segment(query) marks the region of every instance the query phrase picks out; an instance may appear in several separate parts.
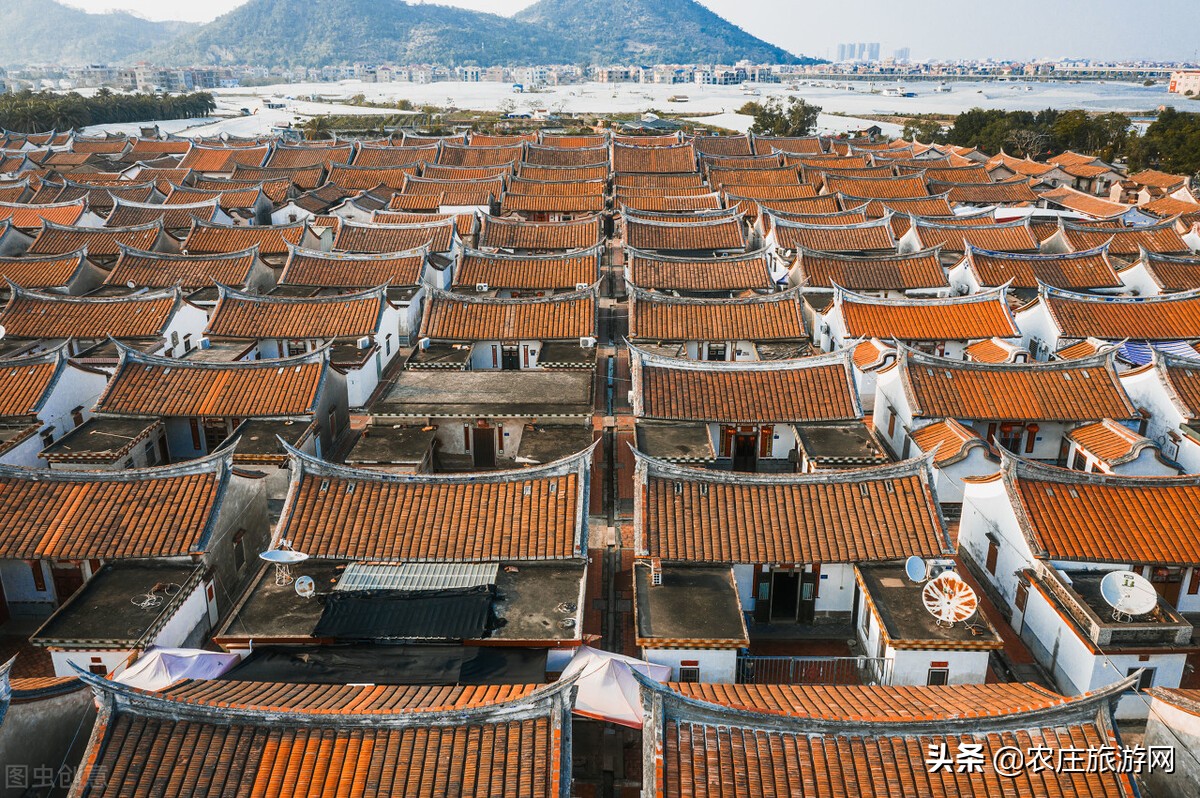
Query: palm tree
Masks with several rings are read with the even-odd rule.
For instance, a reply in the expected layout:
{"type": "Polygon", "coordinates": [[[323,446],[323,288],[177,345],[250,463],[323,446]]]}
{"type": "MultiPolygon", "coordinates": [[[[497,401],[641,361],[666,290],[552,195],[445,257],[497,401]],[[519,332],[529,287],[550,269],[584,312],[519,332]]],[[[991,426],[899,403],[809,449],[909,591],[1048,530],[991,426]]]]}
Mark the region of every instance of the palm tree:
{"type": "Polygon", "coordinates": [[[329,139],[330,123],[329,116],[315,116],[306,121],[301,127],[307,141],[329,139]]]}

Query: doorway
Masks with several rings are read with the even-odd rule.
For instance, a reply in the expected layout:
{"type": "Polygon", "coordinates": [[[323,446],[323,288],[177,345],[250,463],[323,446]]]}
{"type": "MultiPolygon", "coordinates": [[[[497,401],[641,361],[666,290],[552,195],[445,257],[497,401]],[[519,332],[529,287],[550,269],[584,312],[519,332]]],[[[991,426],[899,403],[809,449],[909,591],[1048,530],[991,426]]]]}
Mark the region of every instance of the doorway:
{"type": "Polygon", "coordinates": [[[758,449],[757,442],[757,435],[753,433],[739,433],[734,436],[732,470],[743,472],[756,472],[758,449]]]}
{"type": "Polygon", "coordinates": [[[800,596],[801,574],[792,572],[781,571],[772,573],[771,600],[771,622],[791,622],[797,620],[798,601],[800,596]]]}
{"type": "Polygon", "coordinates": [[[797,619],[800,624],[812,624],[815,619],[815,608],[818,574],[814,572],[805,572],[801,578],[799,604],[797,619]]]}
{"type": "Polygon", "coordinates": [[[496,467],[496,454],[495,431],[492,427],[474,427],[472,431],[472,454],[474,467],[482,469],[496,467]]]}
{"type": "Polygon", "coordinates": [[[518,370],[521,368],[519,352],[519,348],[515,346],[506,345],[502,347],[501,366],[502,370],[518,370]]]}
{"type": "Polygon", "coordinates": [[[81,566],[77,565],[54,563],[51,568],[52,579],[57,601],[59,605],[63,603],[82,587],[84,580],[81,566]]]}

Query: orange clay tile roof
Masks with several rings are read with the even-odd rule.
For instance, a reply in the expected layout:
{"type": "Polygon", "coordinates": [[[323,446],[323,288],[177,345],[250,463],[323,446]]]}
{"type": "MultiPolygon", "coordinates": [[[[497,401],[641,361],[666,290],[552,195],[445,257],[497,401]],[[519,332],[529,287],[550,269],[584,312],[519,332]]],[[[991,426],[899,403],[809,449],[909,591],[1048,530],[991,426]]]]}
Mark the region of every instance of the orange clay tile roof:
{"type": "Polygon", "coordinates": [[[319,715],[354,714],[380,714],[450,711],[490,706],[526,697],[543,685],[481,685],[477,686],[320,684],[191,679],[181,681],[162,691],[162,695],[178,702],[219,708],[246,709],[268,712],[295,712],[319,715]]]}
{"type": "Polygon", "coordinates": [[[119,254],[121,245],[145,249],[153,249],[162,232],[161,226],[158,222],[129,228],[99,228],[62,226],[46,222],[29,248],[27,255],[58,255],[86,248],[91,257],[114,257],[119,254]]]}
{"type": "Polygon", "coordinates": [[[527,299],[495,299],[431,291],[421,329],[421,336],[436,340],[465,341],[500,340],[577,340],[582,337],[595,337],[597,330],[597,297],[594,289],[527,299]]]}
{"type": "Polygon", "coordinates": [[[591,135],[587,134],[579,135],[542,133],[541,140],[541,146],[566,148],[575,147],[592,147],[605,146],[608,142],[607,136],[600,134],[591,135]]]}
{"type": "Polygon", "coordinates": [[[741,219],[717,216],[699,221],[682,221],[678,223],[634,216],[632,211],[622,214],[626,244],[637,249],[668,251],[728,251],[745,250],[747,243],[745,228],[741,219]]]}
{"type": "Polygon", "coordinates": [[[303,168],[319,165],[330,167],[336,164],[348,164],[354,153],[354,144],[331,146],[296,146],[277,144],[273,149],[265,165],[269,168],[303,168]]]}
{"type": "Polygon", "coordinates": [[[26,288],[54,288],[65,286],[85,265],[86,251],[80,251],[51,256],[0,257],[0,278],[26,288]]]}
{"type": "Polygon", "coordinates": [[[116,297],[73,297],[15,289],[11,299],[0,315],[0,323],[5,327],[7,336],[18,338],[78,338],[82,339],[127,338],[150,338],[162,335],[181,302],[178,291],[173,289],[116,297]]]}
{"type": "Polygon", "coordinates": [[[932,474],[926,461],[912,460],[885,466],[803,475],[739,474],[681,467],[637,454],[634,554],[676,562],[761,563],[852,563],[946,554],[951,548],[931,486],[932,474]]]}
{"type": "MultiPolygon", "coordinates": [[[[1192,715],[1200,716],[1200,688],[1171,688],[1153,687],[1146,691],[1154,698],[1167,703],[1192,715]]],[[[17,680],[13,680],[15,689],[17,680]]]]}
{"type": "Polygon", "coordinates": [[[646,147],[661,146],[665,147],[678,145],[683,139],[682,134],[673,133],[669,134],[635,135],[614,134],[611,139],[612,143],[623,146],[646,147]]]}
{"type": "Polygon", "coordinates": [[[698,136],[693,139],[693,144],[698,152],[706,154],[733,156],[750,156],[752,153],[750,137],[746,135],[736,136],[698,136]]]}
{"type": "Polygon", "coordinates": [[[713,155],[701,153],[700,155],[702,172],[712,168],[725,169],[746,169],[769,168],[785,166],[784,157],[780,154],[756,155],[713,155]]]}
{"type": "Polygon", "coordinates": [[[1060,331],[1061,337],[1069,339],[1094,337],[1109,340],[1129,339],[1144,341],[1200,339],[1200,291],[1145,297],[1106,297],[1070,292],[1043,286],[1038,301],[1043,304],[1060,331]]]}
{"type": "Polygon", "coordinates": [[[582,167],[551,167],[525,164],[521,162],[518,166],[517,174],[524,179],[548,181],[579,181],[606,180],[609,173],[608,166],[604,164],[582,167]]]}
{"type": "Polygon", "coordinates": [[[1173,477],[1122,477],[1069,470],[1017,459],[1002,452],[1002,477],[1019,522],[1037,557],[1062,561],[1200,566],[1200,516],[1192,510],[1200,500],[1200,477],[1193,475],[1173,477]]]}
{"type": "Polygon", "coordinates": [[[304,223],[274,226],[227,226],[196,222],[182,245],[182,250],[188,254],[219,254],[237,252],[256,246],[262,256],[275,256],[287,254],[289,245],[299,245],[305,236],[306,227],[304,223]]]}
{"type": "Polygon", "coordinates": [[[954,419],[944,419],[913,430],[910,435],[914,443],[923,452],[934,451],[933,460],[935,466],[942,467],[958,462],[965,457],[969,449],[978,446],[990,452],[990,448],[976,432],[954,419]]]}
{"type": "Polygon", "coordinates": [[[279,277],[280,284],[346,288],[366,288],[386,284],[393,287],[418,285],[428,253],[423,248],[404,252],[372,254],[328,253],[294,247],[279,277]]]}
{"type": "Polygon", "coordinates": [[[1132,206],[1114,202],[1092,195],[1081,192],[1067,186],[1063,186],[1043,193],[1041,195],[1044,200],[1060,207],[1100,219],[1108,219],[1122,216],[1130,210],[1132,206]]]}
{"type": "Polygon", "coordinates": [[[883,200],[855,197],[839,194],[838,198],[842,208],[856,208],[866,204],[865,212],[869,218],[881,218],[890,212],[894,214],[948,218],[953,217],[954,213],[944,195],[914,198],[898,198],[883,200]]]}
{"type": "Polygon", "coordinates": [[[862,178],[830,174],[824,179],[828,193],[841,193],[851,196],[875,199],[908,198],[920,197],[929,195],[924,178],[917,175],[900,177],[862,178]]]}
{"type": "Polygon", "coordinates": [[[714,210],[721,209],[721,195],[714,193],[685,196],[671,195],[667,194],[655,196],[632,196],[625,194],[617,195],[616,202],[619,208],[637,211],[678,213],[714,210]]]}
{"type": "Polygon", "coordinates": [[[1172,256],[1146,252],[1139,259],[1152,279],[1164,290],[1172,292],[1193,291],[1200,288],[1200,256],[1172,256]]]}
{"type": "Polygon", "coordinates": [[[946,193],[949,201],[953,203],[998,204],[1033,203],[1038,201],[1038,196],[1032,189],[1030,179],[1024,177],[1006,181],[1000,181],[992,183],[960,183],[937,181],[929,181],[928,185],[929,193],[934,194],[946,193]]]}
{"type": "Polygon", "coordinates": [[[373,221],[378,224],[411,224],[441,222],[449,219],[454,221],[454,228],[460,237],[466,237],[474,234],[479,219],[475,212],[430,214],[380,210],[374,213],[373,221]]]}
{"type": "Polygon", "coordinates": [[[883,798],[900,794],[925,797],[1022,795],[1127,798],[1137,795],[1130,775],[1101,769],[1067,771],[1020,769],[1013,776],[997,774],[990,763],[1003,760],[1004,749],[1035,750],[1061,762],[1077,749],[1113,750],[1117,739],[1097,718],[1109,712],[1106,695],[1073,712],[1074,702],[1065,702],[1057,715],[1054,709],[1001,716],[985,725],[956,726],[936,715],[934,706],[915,728],[897,727],[894,722],[875,728],[846,720],[824,721],[824,728],[814,728],[815,721],[742,714],[726,717],[711,710],[701,714],[690,708],[663,719],[649,734],[658,742],[653,763],[654,794],[660,798],[740,798],[744,796],[803,795],[807,798],[883,798]],[[967,738],[976,745],[984,764],[976,770],[949,767],[931,773],[930,752],[955,751],[967,738]]]}
{"type": "Polygon", "coordinates": [[[573,250],[590,248],[600,242],[603,236],[602,218],[598,215],[583,217],[569,221],[559,222],[527,222],[523,220],[486,215],[482,217],[482,228],[479,234],[479,244],[480,248],[535,250],[573,250]]]}
{"type": "Polygon", "coordinates": [[[842,290],[838,292],[835,300],[840,307],[847,336],[851,338],[879,338],[885,340],[893,338],[902,341],[932,341],[971,340],[995,337],[1004,338],[1018,337],[1020,333],[1013,319],[1002,291],[989,291],[967,296],[931,299],[885,299],[870,297],[842,290]]]}
{"type": "Polygon", "coordinates": [[[386,301],[383,288],[369,290],[361,293],[299,298],[253,295],[221,286],[219,290],[219,299],[211,312],[205,332],[208,336],[244,339],[333,339],[372,336],[379,332],[386,301]]]}
{"type": "Polygon", "coordinates": [[[261,167],[270,150],[269,146],[251,147],[215,147],[193,146],[179,164],[179,168],[191,169],[197,172],[212,172],[216,173],[233,172],[236,165],[255,167],[261,167]]]}
{"type": "Polygon", "coordinates": [[[1002,152],[986,163],[986,169],[990,171],[1002,167],[1015,174],[1029,176],[1040,176],[1057,168],[1055,164],[1040,163],[1029,159],[1017,159],[1002,152]]]}
{"type": "Polygon", "coordinates": [[[294,455],[291,486],[276,535],[291,541],[296,549],[317,557],[389,562],[437,561],[461,562],[576,559],[585,556],[587,518],[583,513],[591,454],[590,449],[564,460],[529,468],[470,475],[395,475],[375,470],[338,466],[294,455]]]}
{"type": "Polygon", "coordinates": [[[754,136],[755,151],[759,153],[769,153],[775,150],[792,153],[821,155],[824,151],[821,141],[818,137],[782,137],[754,136]]]}
{"type": "Polygon", "coordinates": [[[1161,355],[1159,366],[1161,376],[1189,422],[1200,419],[1200,367],[1193,361],[1161,355]]]}
{"type": "Polygon", "coordinates": [[[1112,173],[1116,171],[1112,168],[1102,163],[1090,164],[1079,164],[1070,163],[1066,164],[1060,164],[1060,168],[1065,172],[1073,176],[1088,179],[1096,177],[1106,173],[1112,173]]]}
{"type": "Polygon", "coordinates": [[[1051,163],[1058,165],[1079,164],[1088,164],[1096,162],[1098,159],[1093,156],[1091,156],[1068,150],[1064,152],[1046,159],[1051,163]]]}
{"type": "MultiPolygon", "coordinates": [[[[777,202],[789,202],[808,199],[812,200],[812,204],[817,205],[816,200],[826,198],[818,197],[815,187],[809,184],[769,185],[727,184],[722,187],[722,191],[729,197],[758,200],[768,205],[777,202]]],[[[831,211],[840,209],[835,204],[825,206],[831,211]]],[[[828,200],[833,200],[833,196],[828,196],[828,200]]]]}
{"type": "Polygon", "coordinates": [[[1117,464],[1136,458],[1145,447],[1154,447],[1154,443],[1126,426],[1111,419],[1104,419],[1098,422],[1078,427],[1068,433],[1068,437],[1082,448],[1107,464],[1117,464]]]}
{"type": "Polygon", "coordinates": [[[551,255],[509,255],[466,248],[454,276],[454,284],[465,288],[485,283],[493,289],[520,289],[527,290],[576,289],[580,284],[591,285],[599,279],[600,263],[603,251],[601,245],[590,249],[551,255]]]}
{"type": "Polygon", "coordinates": [[[658,356],[634,348],[630,355],[634,396],[634,414],[637,418],[739,424],[816,422],[854,420],[862,416],[852,373],[845,353],[778,361],[705,362],[658,356]]]}
{"type": "Polygon", "coordinates": [[[603,196],[606,192],[606,183],[602,180],[590,180],[582,181],[578,180],[558,181],[533,180],[519,177],[508,180],[508,192],[517,194],[571,196],[582,195],[598,195],[603,196]]]}
{"type": "Polygon", "coordinates": [[[1011,343],[998,338],[990,338],[968,345],[964,350],[967,360],[978,363],[1006,363],[1015,362],[1014,358],[1019,354],[1023,354],[1028,358],[1029,352],[1017,344],[1011,343]]]}
{"type": "Polygon", "coordinates": [[[614,188],[634,188],[638,187],[651,188],[660,188],[671,187],[676,188],[699,187],[705,185],[703,176],[693,170],[685,173],[626,173],[616,172],[612,175],[612,179],[614,188]]]}
{"type": "Polygon", "coordinates": [[[941,246],[945,252],[963,252],[969,247],[996,252],[1038,252],[1039,242],[1032,232],[1026,220],[993,224],[947,223],[917,219],[915,231],[922,247],[941,246]]]}
{"type": "Polygon", "coordinates": [[[105,221],[104,227],[127,227],[160,222],[165,229],[176,231],[190,228],[193,218],[211,222],[218,212],[218,203],[215,199],[207,202],[198,202],[194,204],[163,204],[133,203],[117,200],[105,221]]]}
{"type": "Polygon", "coordinates": [[[492,798],[557,798],[566,793],[568,735],[559,728],[571,723],[561,687],[552,687],[499,704],[436,714],[406,712],[402,706],[390,712],[330,715],[319,711],[264,712],[219,708],[173,700],[94,678],[88,680],[101,695],[104,733],[94,737],[80,770],[81,798],[115,798],[134,794],[152,784],[188,784],[194,798],[213,798],[235,794],[251,798],[338,796],[342,798],[443,798],[448,795],[485,796],[492,798]]]}
{"type": "Polygon", "coordinates": [[[1055,356],[1059,359],[1066,360],[1076,360],[1092,356],[1101,350],[1106,343],[1093,338],[1087,338],[1060,349],[1055,352],[1055,356]]]}
{"type": "Polygon", "coordinates": [[[49,390],[57,381],[66,363],[66,359],[60,348],[36,355],[0,360],[0,416],[22,416],[35,414],[40,410],[49,390]]]}
{"type": "Polygon", "coordinates": [[[852,361],[859,370],[868,370],[882,366],[889,357],[894,360],[896,353],[895,347],[876,338],[872,338],[855,346],[853,350],[852,361]]]}
{"type": "Polygon", "coordinates": [[[204,551],[228,473],[227,456],[220,455],[159,468],[109,472],[31,471],[0,465],[0,555],[7,559],[112,559],[186,556],[204,551]]]}
{"type": "Polygon", "coordinates": [[[436,216],[426,221],[397,224],[381,224],[377,223],[363,224],[348,222],[342,224],[334,242],[334,251],[365,253],[387,253],[426,248],[433,252],[447,252],[452,248],[455,234],[455,222],[451,216],[436,216]]]}
{"type": "MultiPolygon", "coordinates": [[[[745,711],[780,716],[852,722],[899,722],[941,719],[996,717],[1060,705],[1070,700],[1034,683],[974,684],[931,686],[723,684],[719,683],[667,683],[667,688],[689,698],[745,711]]],[[[206,682],[215,685],[228,685],[230,682],[206,682]]]]}
{"type": "Polygon", "coordinates": [[[1110,254],[1130,257],[1139,255],[1142,249],[1152,252],[1167,254],[1187,254],[1191,251],[1170,220],[1153,226],[1119,229],[1098,228],[1066,222],[1062,224],[1064,235],[1071,246],[1076,250],[1090,249],[1108,244],[1110,254]]]}
{"type": "Polygon", "coordinates": [[[73,202],[39,205],[28,205],[0,202],[0,221],[7,220],[17,229],[28,230],[38,230],[45,221],[67,226],[76,224],[85,212],[87,204],[82,199],[73,202]]]}
{"type": "Polygon", "coordinates": [[[613,147],[612,164],[614,172],[666,174],[695,172],[697,167],[696,154],[692,144],[646,147],[615,143],[613,147]]]}
{"type": "Polygon", "coordinates": [[[500,210],[502,214],[515,213],[600,213],[606,208],[605,196],[593,194],[563,195],[518,194],[507,191],[503,196],[500,210]]]}
{"type": "Polygon", "coordinates": [[[157,253],[123,247],[120,256],[106,279],[106,284],[124,286],[130,284],[140,287],[169,287],[177,284],[185,288],[204,288],[217,283],[239,286],[244,284],[248,278],[258,255],[255,249],[219,255],[185,255],[157,253]]]}
{"type": "Polygon", "coordinates": [[[1170,195],[1166,195],[1139,206],[1137,209],[1161,218],[1173,217],[1180,215],[1188,217],[1197,217],[1200,213],[1200,203],[1179,199],[1170,195]]]}
{"type": "Polygon", "coordinates": [[[1187,175],[1177,175],[1151,169],[1148,169],[1129,175],[1129,180],[1142,185],[1165,189],[1174,189],[1188,182],[1189,178],[1187,175]]]}
{"type": "Polygon", "coordinates": [[[1111,355],[1101,355],[1088,360],[987,364],[960,361],[904,350],[899,359],[900,375],[914,418],[953,418],[964,420],[1020,419],[1034,421],[1071,421],[1135,417],[1136,413],[1118,378],[1111,355]]]}
{"type": "Polygon", "coordinates": [[[398,193],[391,196],[388,205],[389,210],[416,212],[436,213],[443,203],[444,194],[406,194],[398,193]]]}
{"type": "Polygon", "coordinates": [[[834,226],[842,226],[852,224],[860,224],[868,221],[864,204],[863,209],[842,210],[828,213],[801,213],[775,212],[764,218],[764,226],[769,232],[772,217],[803,224],[820,224],[834,226]]]}
{"type": "Polygon", "coordinates": [[[1103,247],[1070,254],[1053,255],[1002,253],[968,247],[966,254],[967,263],[980,284],[985,287],[996,287],[1009,282],[1013,288],[1037,289],[1039,283],[1070,289],[1085,289],[1109,287],[1119,287],[1121,283],[1103,247]]]}
{"type": "Polygon", "coordinates": [[[285,179],[302,191],[315,189],[321,185],[326,171],[322,165],[298,169],[270,168],[238,164],[233,171],[232,179],[245,183],[256,183],[264,181],[274,181],[285,179]]]}
{"type": "Polygon", "coordinates": [[[939,250],[933,249],[901,255],[888,254],[874,255],[848,255],[803,249],[797,252],[796,267],[805,286],[831,288],[834,284],[855,291],[894,290],[946,287],[948,282],[939,258],[939,250]]]}
{"type": "Polygon", "coordinates": [[[630,287],[629,338],[644,342],[673,341],[798,341],[808,338],[803,322],[798,290],[729,299],[694,299],[669,296],[630,287]]]}
{"type": "Polygon", "coordinates": [[[470,144],[477,147],[490,146],[499,146],[519,144],[525,142],[536,142],[538,138],[538,133],[504,134],[489,134],[472,132],[470,136],[470,144]]]}
{"type": "Polygon", "coordinates": [[[609,154],[607,146],[584,148],[559,148],[534,145],[529,145],[522,160],[526,164],[536,166],[565,167],[580,167],[601,164],[607,167],[609,160],[609,154]]]}
{"type": "Polygon", "coordinates": [[[735,192],[726,193],[726,201],[728,206],[748,215],[758,215],[762,210],[783,213],[801,214],[810,213],[831,213],[841,210],[834,195],[823,195],[815,197],[801,197],[789,199],[775,199],[742,197],[735,192]]]}
{"type": "Polygon", "coordinates": [[[193,189],[222,193],[233,191],[250,190],[258,188],[276,205],[283,205],[288,201],[293,187],[292,181],[286,177],[264,180],[246,180],[230,178],[199,178],[189,187],[193,189]]]}
{"type": "Polygon", "coordinates": [[[900,174],[909,174],[919,170],[927,181],[935,180],[945,182],[970,183],[988,183],[992,182],[987,170],[981,163],[961,166],[936,166],[920,169],[899,165],[898,170],[900,174]]]}
{"type": "Polygon", "coordinates": [[[667,291],[722,291],[769,290],[775,286],[771,278],[769,253],[764,250],[742,254],[709,258],[672,257],[638,250],[626,247],[627,277],[637,287],[667,291]]]}
{"type": "MultiPolygon", "coordinates": [[[[656,187],[649,186],[617,187],[613,194],[614,200],[618,203],[625,199],[647,197],[699,197],[706,196],[712,193],[712,189],[706,185],[692,187],[678,186],[656,187]]],[[[811,187],[790,187],[797,190],[811,187]]]]}
{"type": "Polygon", "coordinates": [[[324,350],[289,359],[228,362],[218,363],[175,359],[146,355],[123,348],[120,365],[96,405],[96,411],[120,415],[159,417],[201,417],[228,418],[301,416],[310,414],[316,409],[328,361],[324,350]]]}
{"type": "Polygon", "coordinates": [[[888,219],[849,225],[822,225],[798,223],[776,216],[771,220],[771,227],[774,232],[777,246],[787,250],[806,249],[827,252],[853,252],[894,251],[896,244],[888,219]]]}
{"type": "Polygon", "coordinates": [[[437,163],[441,165],[474,167],[512,164],[520,160],[525,147],[521,144],[487,147],[465,146],[453,144],[443,144],[439,154],[437,163]]]}
{"type": "Polygon", "coordinates": [[[803,184],[799,167],[793,166],[777,166],[778,167],[731,168],[711,167],[708,171],[709,182],[715,187],[721,188],[732,185],[747,186],[794,186],[803,184]]]}
{"type": "Polygon", "coordinates": [[[437,159],[438,145],[434,144],[420,147],[378,146],[361,145],[352,163],[356,166],[383,168],[387,168],[418,165],[424,162],[431,162],[437,159]]]}

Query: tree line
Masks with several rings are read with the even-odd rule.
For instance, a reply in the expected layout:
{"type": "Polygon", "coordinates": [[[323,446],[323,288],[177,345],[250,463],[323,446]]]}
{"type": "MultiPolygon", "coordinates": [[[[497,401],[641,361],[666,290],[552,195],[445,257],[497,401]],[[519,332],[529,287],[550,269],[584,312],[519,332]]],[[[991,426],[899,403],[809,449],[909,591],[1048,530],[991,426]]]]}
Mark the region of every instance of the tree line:
{"type": "Polygon", "coordinates": [[[60,94],[46,91],[36,93],[29,90],[0,96],[0,128],[23,133],[36,133],[56,130],[61,132],[99,124],[145,122],[168,119],[201,118],[209,115],[217,108],[211,93],[200,92],[178,95],[156,94],[117,94],[107,89],[100,89],[94,96],[86,97],[77,93],[60,94]]]}
{"type": "Polygon", "coordinates": [[[1043,160],[1068,150],[1093,156],[1108,162],[1125,161],[1131,169],[1154,168],[1173,173],[1193,175],[1200,172],[1200,114],[1180,112],[1172,108],[1164,108],[1143,135],[1139,135],[1125,114],[1115,113],[1093,115],[1083,110],[1004,111],[975,108],[959,114],[950,121],[934,116],[914,116],[906,122],[903,135],[908,139],[915,138],[923,143],[950,144],[977,148],[993,156],[1002,150],[1016,157],[1043,160]]]}

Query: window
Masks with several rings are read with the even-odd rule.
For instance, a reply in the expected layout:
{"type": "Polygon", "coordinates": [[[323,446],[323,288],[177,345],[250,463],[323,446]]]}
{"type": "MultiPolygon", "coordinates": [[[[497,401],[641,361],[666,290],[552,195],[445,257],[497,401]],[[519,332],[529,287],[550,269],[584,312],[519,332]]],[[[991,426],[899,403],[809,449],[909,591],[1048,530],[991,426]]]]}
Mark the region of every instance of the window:
{"type": "Polygon", "coordinates": [[[391,345],[392,341],[392,335],[388,334],[385,338],[385,355],[390,356],[391,345]]]}
{"type": "Polygon", "coordinates": [[[1025,429],[1021,424],[1006,423],[999,426],[998,443],[1002,448],[1014,453],[1019,453],[1020,448],[1025,429]]]}
{"type": "Polygon", "coordinates": [[[74,408],[71,412],[71,416],[73,424],[76,427],[80,426],[84,423],[83,410],[83,406],[74,408]]]}
{"type": "Polygon", "coordinates": [[[1018,610],[1023,613],[1026,609],[1029,589],[1029,585],[1023,578],[1018,581],[1015,598],[1015,605],[1018,610]]]}
{"type": "Polygon", "coordinates": [[[1025,446],[1025,454],[1032,454],[1035,448],[1037,439],[1037,433],[1039,429],[1038,425],[1031,424],[1026,427],[1027,432],[1025,446]]]}
{"type": "Polygon", "coordinates": [[[1200,593],[1200,567],[1192,567],[1187,592],[1188,595],[1195,595],[1200,593]]]}
{"type": "MultiPolygon", "coordinates": [[[[1153,686],[1154,679],[1156,672],[1156,668],[1151,667],[1141,668],[1141,673],[1135,686],[1139,690],[1146,690],[1153,686]]],[[[1127,670],[1127,676],[1131,676],[1140,669],[1139,668],[1131,668],[1127,670]]]]}
{"type": "Polygon", "coordinates": [[[942,667],[928,669],[927,685],[934,686],[948,685],[949,672],[948,668],[942,667]]]}
{"type": "Polygon", "coordinates": [[[144,447],[144,451],[146,463],[151,466],[157,465],[157,452],[153,441],[148,441],[144,447]]]}
{"type": "Polygon", "coordinates": [[[894,435],[897,416],[895,410],[889,407],[888,430],[888,436],[891,437],[894,435]]]}
{"type": "Polygon", "coordinates": [[[46,580],[41,561],[37,560],[32,560],[27,562],[31,569],[35,590],[38,592],[46,592],[47,588],[46,580]]]}
{"type": "Polygon", "coordinates": [[[238,530],[233,537],[234,557],[235,568],[240,572],[245,564],[246,560],[245,542],[244,541],[246,531],[244,528],[238,530]]]}
{"type": "Polygon", "coordinates": [[[189,421],[193,447],[196,451],[200,451],[202,447],[202,442],[199,423],[196,418],[190,418],[189,421]]]}
{"type": "Polygon", "coordinates": [[[41,435],[44,448],[50,446],[54,441],[53,426],[44,430],[41,435]]]}
{"type": "Polygon", "coordinates": [[[694,665],[686,666],[681,665],[678,669],[678,682],[696,683],[700,682],[700,668],[694,665]]]}
{"type": "Polygon", "coordinates": [[[986,568],[989,574],[994,576],[996,573],[999,547],[997,541],[989,538],[988,543],[988,548],[986,558],[986,568]]]}
{"type": "Polygon", "coordinates": [[[103,663],[102,658],[98,656],[92,656],[88,668],[89,671],[93,674],[101,676],[107,676],[108,672],[107,668],[103,663]]]}
{"type": "Polygon", "coordinates": [[[1087,459],[1082,451],[1077,450],[1074,458],[1073,467],[1075,470],[1082,471],[1087,471],[1087,459]]]}

